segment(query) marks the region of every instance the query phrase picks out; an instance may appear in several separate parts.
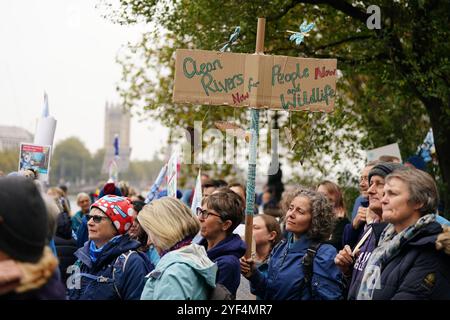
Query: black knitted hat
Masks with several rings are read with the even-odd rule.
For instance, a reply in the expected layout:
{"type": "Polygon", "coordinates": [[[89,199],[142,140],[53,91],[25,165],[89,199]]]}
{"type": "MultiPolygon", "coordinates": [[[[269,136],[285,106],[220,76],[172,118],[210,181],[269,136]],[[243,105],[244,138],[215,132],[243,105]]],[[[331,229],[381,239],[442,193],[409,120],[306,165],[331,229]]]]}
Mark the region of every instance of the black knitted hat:
{"type": "Polygon", "coordinates": [[[41,258],[46,243],[46,239],[48,232],[48,217],[44,202],[36,186],[31,180],[20,177],[7,177],[5,178],[0,178],[0,250],[13,259],[24,262],[36,262],[41,258]]]}
{"type": "Polygon", "coordinates": [[[399,163],[387,162],[381,162],[373,167],[370,171],[368,175],[369,182],[370,184],[371,177],[376,175],[384,178],[389,174],[393,172],[393,171],[404,167],[403,165],[399,163]]]}

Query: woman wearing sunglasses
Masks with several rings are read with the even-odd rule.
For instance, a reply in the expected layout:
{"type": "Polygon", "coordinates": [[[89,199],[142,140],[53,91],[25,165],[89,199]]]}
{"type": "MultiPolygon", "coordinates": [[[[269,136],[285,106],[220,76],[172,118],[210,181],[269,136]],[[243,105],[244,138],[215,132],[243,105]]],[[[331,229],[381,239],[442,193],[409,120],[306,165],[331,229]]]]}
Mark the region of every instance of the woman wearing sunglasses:
{"type": "Polygon", "coordinates": [[[75,255],[78,259],[74,265],[68,268],[72,273],[67,282],[69,299],[74,300],[139,300],[145,283],[145,277],[153,268],[146,255],[136,251],[141,245],[139,241],[131,240],[127,233],[133,222],[134,212],[132,203],[128,198],[111,195],[107,195],[96,201],[91,207],[90,213],[86,215],[89,239],[82,248],[78,249],[75,255]]]}

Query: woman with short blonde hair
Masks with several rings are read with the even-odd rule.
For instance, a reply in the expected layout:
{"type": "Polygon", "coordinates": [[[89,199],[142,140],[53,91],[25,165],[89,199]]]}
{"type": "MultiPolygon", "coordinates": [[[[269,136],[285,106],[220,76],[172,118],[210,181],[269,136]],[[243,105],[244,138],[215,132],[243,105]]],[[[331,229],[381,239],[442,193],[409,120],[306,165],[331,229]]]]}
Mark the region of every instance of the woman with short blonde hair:
{"type": "Polygon", "coordinates": [[[149,274],[140,300],[206,300],[211,290],[215,285],[217,267],[208,257],[204,247],[191,242],[200,229],[200,224],[198,220],[184,203],[177,199],[169,197],[164,197],[145,205],[139,214],[137,219],[158,251],[160,259],[154,271],[149,274]]]}
{"type": "Polygon", "coordinates": [[[143,208],[138,217],[138,220],[143,228],[149,235],[156,246],[163,250],[167,250],[169,249],[178,242],[189,236],[193,237],[200,231],[200,224],[197,218],[192,213],[190,209],[180,201],[174,198],[166,197],[161,200],[156,200],[143,207],[143,208]]]}

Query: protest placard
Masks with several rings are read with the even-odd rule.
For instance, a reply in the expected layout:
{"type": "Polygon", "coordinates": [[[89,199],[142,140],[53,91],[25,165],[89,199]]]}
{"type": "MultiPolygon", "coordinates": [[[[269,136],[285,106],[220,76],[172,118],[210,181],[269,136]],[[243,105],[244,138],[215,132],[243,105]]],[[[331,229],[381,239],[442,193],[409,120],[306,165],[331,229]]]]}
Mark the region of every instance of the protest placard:
{"type": "Polygon", "coordinates": [[[246,107],[278,109],[297,111],[323,111],[328,112],[333,110],[336,88],[336,59],[315,59],[255,54],[226,53],[201,50],[193,50],[179,49],[176,53],[176,68],[173,101],[181,103],[193,103],[217,105],[227,105],[235,107],[246,107]]]}
{"type": "Polygon", "coordinates": [[[49,169],[50,164],[51,146],[47,145],[40,145],[24,143],[21,143],[20,147],[19,162],[19,170],[33,169],[38,173],[38,177],[40,181],[48,182],[50,167],[49,169]]]}
{"type": "Polygon", "coordinates": [[[367,161],[371,161],[379,159],[379,157],[384,156],[392,156],[397,157],[400,161],[401,162],[402,160],[400,151],[398,143],[393,143],[395,144],[391,144],[387,145],[374,149],[366,151],[367,159],[367,161]]]}

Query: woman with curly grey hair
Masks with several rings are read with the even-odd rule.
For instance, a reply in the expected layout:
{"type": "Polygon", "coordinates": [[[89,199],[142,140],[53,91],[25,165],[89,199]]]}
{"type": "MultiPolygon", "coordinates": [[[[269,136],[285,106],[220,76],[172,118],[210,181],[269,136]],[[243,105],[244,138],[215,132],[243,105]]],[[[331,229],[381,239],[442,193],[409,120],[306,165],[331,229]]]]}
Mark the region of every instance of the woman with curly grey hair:
{"type": "Polygon", "coordinates": [[[315,191],[303,188],[298,188],[284,195],[282,201],[283,208],[286,212],[285,217],[285,228],[287,232],[287,238],[279,243],[273,250],[269,258],[269,263],[267,275],[263,275],[256,267],[252,259],[241,258],[241,272],[251,283],[252,292],[266,300],[333,300],[342,298],[341,279],[341,273],[334,263],[334,259],[337,250],[332,246],[321,242],[328,240],[334,224],[333,208],[325,196],[315,191]],[[312,263],[308,268],[308,265],[312,258],[312,263]]]}

